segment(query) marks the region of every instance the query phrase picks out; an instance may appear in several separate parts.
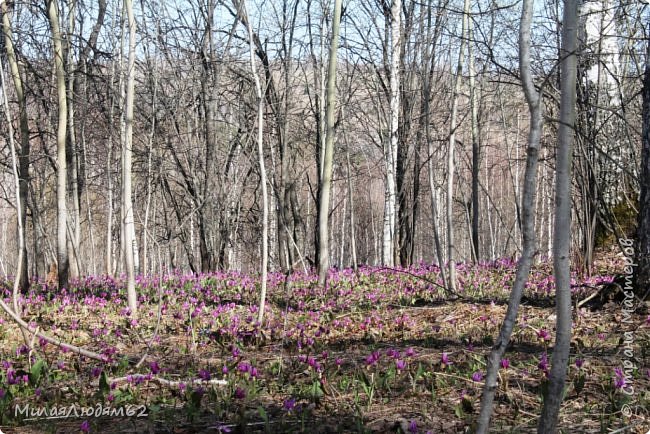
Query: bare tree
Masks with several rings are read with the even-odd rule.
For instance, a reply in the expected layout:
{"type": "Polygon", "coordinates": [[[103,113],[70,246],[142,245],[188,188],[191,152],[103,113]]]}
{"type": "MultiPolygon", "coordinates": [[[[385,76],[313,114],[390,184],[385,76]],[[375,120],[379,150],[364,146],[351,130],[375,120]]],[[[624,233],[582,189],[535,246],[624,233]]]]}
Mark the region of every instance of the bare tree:
{"type": "Polygon", "coordinates": [[[519,37],[519,61],[522,84],[530,115],[530,126],[528,138],[526,165],[523,184],[522,205],[523,212],[522,219],[523,245],[522,254],[517,265],[515,280],[510,295],[506,315],[500,329],[499,335],[488,357],[486,378],[483,390],[477,433],[487,433],[491,417],[494,397],[498,386],[497,379],[501,359],[507,348],[515,324],[522,295],[529,275],[536,249],[536,241],[534,221],[535,209],[535,199],[540,141],[542,126],[541,97],[536,90],[531,69],[531,27],[534,5],[534,0],[524,0],[521,15],[519,37]]]}
{"type": "Polygon", "coordinates": [[[578,13],[579,0],[565,0],[562,24],[562,46],[560,52],[561,84],[560,109],[558,135],[558,147],[556,155],[556,185],[555,198],[556,208],[553,241],[553,258],[556,294],[556,335],[548,388],[538,426],[538,433],[556,433],[560,406],[562,400],[570,350],[572,319],[571,313],[570,260],[571,232],[571,159],[574,136],[576,94],[578,13]]]}
{"type": "Polygon", "coordinates": [[[332,24],[332,31],[327,74],[326,101],[326,134],[323,164],[322,183],[320,187],[319,204],[319,238],[320,248],[318,256],[319,260],[318,265],[319,285],[325,286],[329,265],[329,215],[330,197],[333,167],[335,128],[334,116],[336,105],[336,76],[337,56],[342,0],[335,0],[332,24]]]}
{"type": "Polygon", "coordinates": [[[635,272],[635,292],[642,300],[646,299],[650,290],[650,41],[646,41],[646,59],[642,93],[643,101],[642,116],[643,116],[641,162],[641,166],[639,174],[640,184],[640,189],[639,210],[637,228],[636,260],[637,266],[635,272]]]}
{"type": "MultiPolygon", "coordinates": [[[[22,269],[25,265],[23,259],[26,254],[25,230],[22,216],[23,204],[20,192],[20,181],[12,121],[8,98],[4,67],[0,61],[0,77],[3,94],[4,111],[7,123],[12,164],[12,172],[15,183],[16,195],[16,205],[18,229],[18,252],[17,269],[15,275],[12,294],[13,310],[15,315],[20,319],[20,311],[19,297],[21,286],[21,281],[22,269]]],[[[21,330],[26,346],[30,344],[27,334],[22,328],[21,330]]],[[[0,7],[5,8],[5,4],[3,0],[0,7]]]]}
{"type": "Polygon", "coordinates": [[[263,212],[262,223],[262,252],[261,275],[261,286],[259,307],[258,314],[258,322],[261,323],[263,319],[265,305],[268,267],[268,217],[269,211],[267,185],[267,178],[264,160],[263,138],[264,124],[264,97],[260,79],[255,62],[255,42],[252,27],[247,12],[245,0],[241,0],[236,6],[238,10],[238,15],[247,28],[249,47],[249,57],[251,72],[254,79],[257,102],[257,141],[258,161],[260,172],[260,180],[262,191],[263,212]]]}
{"type": "Polygon", "coordinates": [[[479,186],[480,162],[480,142],[478,113],[479,99],[479,94],[476,83],[476,72],[474,54],[474,33],[473,28],[474,26],[473,21],[469,23],[468,34],[469,39],[468,44],[470,98],[472,154],[471,210],[471,230],[472,254],[474,261],[478,262],[480,258],[479,243],[479,221],[480,209],[479,186]]]}
{"type": "MultiPolygon", "coordinates": [[[[18,103],[20,132],[20,146],[18,160],[18,173],[19,181],[18,198],[22,205],[17,204],[19,211],[19,238],[23,240],[19,254],[21,265],[17,280],[19,288],[24,292],[29,288],[28,267],[28,258],[25,240],[25,228],[26,224],[29,175],[30,141],[26,98],[24,90],[22,75],[20,71],[13,43],[13,37],[8,5],[5,1],[0,1],[4,39],[4,44],[10,71],[18,103]]],[[[6,88],[5,90],[5,101],[6,99],[6,88]]]]}
{"type": "Polygon", "coordinates": [[[384,265],[393,266],[395,262],[396,244],[395,240],[396,236],[396,177],[398,150],[399,128],[400,88],[401,31],[401,0],[393,0],[391,5],[390,18],[390,32],[391,36],[390,55],[390,118],[389,122],[390,134],[389,139],[385,146],[386,178],[384,212],[382,261],[384,265]]]}
{"type": "Polygon", "coordinates": [[[461,39],[456,70],[452,100],[449,141],[447,161],[447,195],[446,200],[447,210],[447,237],[448,281],[449,288],[452,292],[456,292],[456,275],[454,229],[453,206],[455,163],[455,159],[456,131],[458,127],[458,102],[462,77],[462,68],[464,61],[464,52],[466,41],[466,35],[469,23],[470,1],[465,0],[463,9],[461,39]]]}
{"type": "Polygon", "coordinates": [[[67,245],[67,222],[68,216],[66,200],[67,196],[67,170],[66,153],[67,105],[66,77],[61,33],[60,30],[57,0],[47,0],[47,11],[52,37],[58,99],[57,153],[57,249],[58,277],[59,289],[68,287],[69,269],[69,261],[67,245]]]}
{"type": "Polygon", "coordinates": [[[122,206],[124,219],[122,223],[123,243],[122,247],[124,254],[127,278],[127,299],[129,308],[133,317],[137,317],[137,295],[135,289],[135,254],[137,250],[137,243],[135,235],[134,217],[132,195],[132,165],[133,143],[134,100],[135,88],[135,60],[136,26],[132,0],[124,0],[124,7],[127,14],[129,34],[126,92],[123,118],[124,126],[124,135],[122,139],[122,206]]]}

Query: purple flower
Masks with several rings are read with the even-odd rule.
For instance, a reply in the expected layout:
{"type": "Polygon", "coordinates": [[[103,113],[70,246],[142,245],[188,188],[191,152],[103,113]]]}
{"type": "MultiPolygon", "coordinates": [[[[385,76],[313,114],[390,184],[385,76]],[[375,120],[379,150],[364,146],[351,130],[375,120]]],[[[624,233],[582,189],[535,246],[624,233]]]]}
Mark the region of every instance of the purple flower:
{"type": "Polygon", "coordinates": [[[508,369],[510,365],[509,359],[505,358],[503,359],[501,359],[500,364],[501,368],[506,369],[508,369]]]}
{"type": "Polygon", "coordinates": [[[408,347],[405,353],[407,357],[411,357],[415,356],[416,352],[415,351],[412,347],[408,347]]]}
{"type": "Polygon", "coordinates": [[[376,364],[376,363],[380,358],[380,353],[377,351],[375,351],[370,354],[370,355],[366,357],[366,365],[370,366],[376,364]]]}
{"type": "Polygon", "coordinates": [[[545,329],[540,329],[537,333],[538,338],[544,341],[550,340],[550,336],[547,330],[545,329]]]}
{"type": "Polygon", "coordinates": [[[222,369],[222,373],[224,374],[228,374],[229,370],[228,367],[224,365],[222,369]]]}
{"type": "Polygon", "coordinates": [[[343,361],[341,358],[336,358],[335,363],[337,367],[341,366],[341,365],[343,361]]]}
{"type": "Polygon", "coordinates": [[[246,373],[250,372],[251,366],[251,365],[245,362],[240,362],[237,367],[237,369],[239,372],[246,373]]]}
{"type": "Polygon", "coordinates": [[[538,364],[538,368],[542,371],[543,371],[545,375],[548,375],[548,369],[549,367],[548,362],[548,358],[547,353],[543,353],[538,364]]]}
{"type": "Polygon", "coordinates": [[[441,356],[441,364],[443,369],[452,364],[447,353],[445,352],[443,352],[441,356]]]}
{"type": "Polygon", "coordinates": [[[234,393],[235,400],[236,399],[244,399],[246,396],[246,391],[239,387],[237,387],[234,393]]]}
{"type": "Polygon", "coordinates": [[[483,373],[480,371],[475,371],[472,375],[472,380],[476,382],[478,382],[482,381],[483,377],[483,373]]]}
{"type": "Polygon", "coordinates": [[[408,432],[414,434],[418,432],[417,424],[415,420],[411,420],[409,423],[408,428],[408,432]]]}
{"type": "Polygon", "coordinates": [[[80,427],[81,431],[85,433],[86,433],[90,432],[90,428],[89,423],[86,419],[85,421],[83,421],[80,427]]]}
{"type": "Polygon", "coordinates": [[[160,369],[158,364],[156,361],[152,361],[149,365],[151,373],[155,375],[159,373],[160,371],[160,369]]]}
{"type": "Polygon", "coordinates": [[[619,389],[623,389],[625,388],[627,384],[625,376],[621,368],[615,368],[614,373],[615,371],[615,376],[614,383],[615,387],[619,389]]]}
{"type": "Polygon", "coordinates": [[[294,409],[296,405],[296,401],[295,398],[292,397],[284,401],[283,406],[283,407],[286,411],[290,411],[294,409]]]}
{"type": "Polygon", "coordinates": [[[575,362],[575,366],[579,369],[581,369],[584,363],[584,360],[579,358],[576,358],[575,362]]]}
{"type": "Polygon", "coordinates": [[[208,381],[211,379],[211,375],[209,371],[204,369],[200,369],[198,374],[200,379],[205,380],[203,381],[208,381]]]}
{"type": "Polygon", "coordinates": [[[396,363],[396,368],[401,371],[402,370],[404,370],[406,366],[406,361],[397,359],[395,363],[396,363]]]}

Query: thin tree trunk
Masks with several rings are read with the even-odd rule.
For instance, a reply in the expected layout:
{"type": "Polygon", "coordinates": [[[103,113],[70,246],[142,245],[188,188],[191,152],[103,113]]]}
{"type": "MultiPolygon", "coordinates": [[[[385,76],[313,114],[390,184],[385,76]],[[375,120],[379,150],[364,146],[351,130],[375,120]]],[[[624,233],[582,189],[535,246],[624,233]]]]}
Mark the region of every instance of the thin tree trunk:
{"type": "Polygon", "coordinates": [[[469,69],[470,102],[471,108],[471,127],[472,149],[472,170],[471,203],[471,227],[472,255],[475,262],[479,261],[480,257],[479,244],[480,246],[479,233],[480,200],[479,196],[480,152],[478,110],[479,103],[478,92],[476,84],[476,74],[473,49],[473,38],[474,34],[473,29],[473,23],[469,23],[468,33],[469,37],[468,45],[469,69]]]}
{"type": "MultiPolygon", "coordinates": [[[[16,195],[16,203],[18,234],[18,256],[12,294],[13,311],[17,318],[21,319],[21,310],[19,298],[21,287],[20,277],[23,273],[24,262],[23,259],[26,251],[25,230],[22,219],[22,215],[23,205],[20,192],[20,179],[18,171],[18,160],[16,154],[16,148],[14,140],[14,134],[9,104],[4,69],[1,61],[0,63],[0,77],[3,93],[4,110],[8,127],[9,140],[12,163],[12,170],[15,183],[16,195]]],[[[30,342],[25,331],[21,329],[24,341],[26,345],[30,346],[30,342]]],[[[4,1],[2,5],[4,9],[4,1]]]]}
{"type": "Polygon", "coordinates": [[[548,391],[545,397],[541,416],[538,425],[538,433],[551,434],[557,431],[558,418],[563,395],[570,348],[572,320],[571,312],[570,263],[571,231],[571,162],[574,136],[576,94],[577,54],[578,0],[564,0],[561,58],[561,92],[558,137],[558,148],[556,154],[556,200],[555,227],[553,240],[554,248],[554,269],[556,292],[556,336],[549,379],[548,391]]]}
{"type": "Polygon", "coordinates": [[[318,271],[318,286],[325,286],[328,270],[330,266],[329,255],[329,213],[333,166],[335,123],[334,115],[336,102],[336,75],[337,57],[342,0],[335,0],[332,24],[332,33],[327,74],[326,105],[326,134],[322,174],[319,199],[319,217],[318,228],[319,236],[318,271]]]}
{"type": "Polygon", "coordinates": [[[58,8],[56,0],[47,0],[48,18],[52,34],[52,38],[58,97],[57,155],[57,246],[58,280],[59,288],[67,288],[69,276],[69,261],[67,247],[67,220],[68,216],[66,200],[67,196],[66,130],[67,126],[67,98],[62,40],[60,29],[58,8]]]}
{"type": "MultiPolygon", "coordinates": [[[[85,194],[87,213],[91,253],[91,267],[93,275],[97,275],[95,238],[94,231],[94,227],[92,215],[92,208],[90,202],[90,193],[88,188],[85,188],[85,194]]],[[[87,151],[85,129],[85,118],[83,118],[80,129],[83,158],[83,163],[84,167],[88,167],[87,160],[87,151]]],[[[83,90],[83,95],[88,95],[87,88],[88,90],[87,81],[87,64],[85,61],[83,64],[84,71],[83,90]]],[[[88,171],[84,169],[83,173],[84,177],[84,184],[88,185],[87,175],[88,171]]]]}
{"type": "Polygon", "coordinates": [[[66,153],[70,178],[71,190],[69,193],[69,202],[72,208],[68,214],[69,220],[68,224],[71,233],[68,239],[68,254],[70,262],[70,276],[74,278],[78,278],[81,272],[79,255],[81,230],[80,221],[80,201],[77,147],[76,141],[74,96],[75,78],[73,59],[72,35],[74,35],[76,0],[68,0],[68,17],[67,36],[64,49],[66,54],[67,78],[67,104],[68,114],[67,118],[68,124],[67,130],[68,138],[66,142],[67,149],[66,153]]]}
{"type": "Polygon", "coordinates": [[[456,292],[456,275],[454,230],[453,211],[454,178],[455,170],[455,147],[458,111],[458,104],[462,75],[462,67],[464,60],[464,54],[466,35],[468,27],[470,3],[469,0],[465,0],[464,5],[462,23],[461,41],[459,49],[459,53],[453,92],[450,122],[450,130],[448,154],[447,175],[447,195],[446,199],[447,205],[446,215],[447,231],[448,267],[449,277],[448,282],[449,288],[452,292],[456,292]]]}
{"type": "Polygon", "coordinates": [[[352,266],[355,272],[358,271],[358,267],[356,245],[355,215],[353,194],[353,190],[350,159],[349,152],[346,153],[348,189],[348,197],[350,209],[350,246],[351,254],[352,266]]]}
{"type": "Polygon", "coordinates": [[[267,178],[264,159],[263,139],[264,117],[264,97],[262,90],[260,79],[255,63],[255,47],[252,28],[246,7],[246,1],[242,0],[238,6],[240,17],[246,26],[248,34],[249,44],[250,65],[252,74],[254,79],[256,94],[258,102],[257,111],[257,140],[258,160],[260,172],[260,181],[262,189],[263,212],[262,227],[262,244],[261,285],[260,298],[258,314],[258,323],[262,323],[264,314],[266,297],[268,265],[268,241],[269,237],[268,232],[268,220],[269,208],[267,186],[267,178]]]}
{"type": "Polygon", "coordinates": [[[641,162],[641,167],[639,172],[640,186],[640,192],[638,222],[637,230],[636,263],[637,265],[634,278],[635,282],[635,292],[642,300],[646,300],[650,290],[650,41],[646,41],[646,60],[642,94],[643,102],[642,117],[643,115],[641,162]]]}
{"type": "Polygon", "coordinates": [[[382,262],[387,266],[395,265],[396,245],[396,177],[399,136],[400,83],[401,35],[401,0],[392,0],[390,26],[391,39],[390,88],[390,134],[389,141],[386,145],[385,157],[386,161],[386,187],[384,211],[382,262]]]}
{"type": "Polygon", "coordinates": [[[488,358],[486,377],[481,400],[481,408],[478,421],[477,434],[487,433],[492,412],[494,396],[498,387],[497,380],[501,359],[508,345],[515,324],[523,290],[526,284],[536,249],[536,244],[534,223],[535,203],[535,189],[537,174],[540,140],[542,129],[541,97],[536,91],[531,70],[530,49],[531,27],[534,5],[534,0],[524,0],[521,16],[519,38],[519,58],[522,83],[530,114],[530,128],[528,138],[526,165],[524,179],[522,204],[523,212],[523,242],[522,255],[517,265],[515,280],[509,299],[508,308],[497,339],[488,358]]]}
{"type": "Polygon", "coordinates": [[[137,317],[137,295],[135,289],[135,251],[137,244],[135,236],[134,217],[132,195],[132,158],[135,79],[135,59],[136,25],[132,0],[123,0],[127,15],[129,32],[129,46],[127,68],[127,74],[126,93],[124,111],[124,131],[122,155],[123,160],[122,183],[122,206],[124,217],[122,226],[123,232],[123,242],[122,249],[124,253],[127,278],[127,302],[133,318],[137,317]]]}
{"type": "MultiPolygon", "coordinates": [[[[18,159],[18,173],[19,179],[18,196],[22,204],[19,213],[19,231],[23,231],[17,235],[25,240],[25,235],[29,181],[29,168],[30,146],[29,129],[26,99],[23,87],[23,83],[13,45],[13,37],[8,7],[6,1],[0,1],[0,8],[3,15],[2,19],[5,47],[10,71],[19,106],[20,144],[18,159]]],[[[21,291],[26,292],[29,288],[28,265],[28,258],[26,246],[24,242],[18,257],[22,265],[18,268],[20,272],[16,280],[21,291]]],[[[5,101],[7,98],[6,87],[2,87],[5,91],[5,101]]]]}

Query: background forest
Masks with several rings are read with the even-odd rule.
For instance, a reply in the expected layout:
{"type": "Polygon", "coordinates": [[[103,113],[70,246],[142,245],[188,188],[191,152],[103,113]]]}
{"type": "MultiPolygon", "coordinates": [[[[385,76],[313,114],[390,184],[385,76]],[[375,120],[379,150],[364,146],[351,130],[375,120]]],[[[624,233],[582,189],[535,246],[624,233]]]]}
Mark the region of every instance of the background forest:
{"type": "MultiPolygon", "coordinates": [[[[261,194],[255,142],[256,98],[247,57],[248,37],[233,5],[216,1],[138,2],[134,5],[135,32],[133,118],[128,120],[125,109],[128,74],[128,21],[121,2],[70,0],[59,5],[67,127],[65,137],[67,236],[70,276],[124,272],[122,241],[125,219],[123,194],[125,179],[132,178],[133,248],[138,273],[177,268],[195,272],[222,269],[258,270],[261,240],[261,194]],[[126,167],[127,125],[132,129],[132,162],[126,167]]],[[[521,190],[529,116],[519,82],[517,39],[519,8],[515,3],[484,1],[470,3],[468,29],[462,30],[463,4],[454,1],[404,2],[401,10],[399,112],[395,173],[386,173],[387,150],[391,141],[391,77],[390,4],[355,0],[344,5],[338,54],[336,126],[329,262],[341,268],[357,263],[406,266],[419,261],[447,261],[449,224],[455,228],[453,255],[461,261],[515,257],[521,248],[521,190]],[[394,230],[385,232],[390,209],[396,214],[394,230]],[[387,195],[386,176],[394,177],[395,195],[387,195]],[[441,257],[433,246],[438,234],[441,257]],[[460,40],[467,42],[459,58],[460,40]],[[453,157],[449,162],[451,136],[453,157]]],[[[250,12],[256,56],[264,88],[264,147],[270,198],[270,268],[277,271],[314,266],[321,150],[325,135],[325,88],[331,9],[328,3],[288,1],[253,4],[250,12]]],[[[573,240],[576,263],[588,271],[593,265],[594,249],[631,230],[637,204],[641,124],[640,78],[644,63],[644,4],[635,2],[587,2],[583,9],[578,95],[578,115],[573,177],[573,240]]],[[[19,96],[9,80],[6,84],[18,150],[29,275],[45,275],[56,257],[58,101],[51,34],[44,3],[14,2],[5,6],[5,47],[11,43],[22,88],[19,96]]],[[[542,257],[549,255],[552,247],[553,184],[559,95],[559,2],[538,2],[533,23],[532,66],[536,83],[544,83],[544,123],[534,225],[542,257]]],[[[12,274],[16,267],[16,210],[6,126],[4,122],[0,259],[1,273],[12,274]]]]}

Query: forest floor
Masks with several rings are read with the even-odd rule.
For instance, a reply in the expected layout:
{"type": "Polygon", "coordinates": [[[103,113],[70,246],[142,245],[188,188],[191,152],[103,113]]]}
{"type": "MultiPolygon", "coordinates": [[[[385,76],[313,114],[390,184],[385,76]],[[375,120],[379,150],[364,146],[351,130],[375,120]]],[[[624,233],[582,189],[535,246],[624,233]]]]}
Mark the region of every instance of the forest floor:
{"type": "MultiPolygon", "coordinates": [[[[104,362],[88,359],[36,339],[30,352],[17,328],[6,314],[0,314],[0,433],[152,432],[171,433],[224,432],[367,432],[470,433],[477,416],[487,356],[507,308],[507,298],[514,279],[515,265],[510,259],[477,265],[459,264],[459,298],[452,299],[443,292],[438,268],[424,263],[407,269],[364,268],[331,272],[327,290],[318,287],[312,274],[270,275],[267,305],[262,326],[257,321],[259,280],[237,272],[186,275],[176,274],[138,278],[140,301],[138,320],[134,320],[127,309],[123,280],[103,276],[89,277],[73,283],[67,291],[52,291],[39,281],[22,300],[22,317],[47,334],[105,355],[104,362]]],[[[635,301],[633,314],[622,304],[599,297],[573,312],[573,338],[565,398],[561,410],[560,430],[567,433],[646,433],[650,428],[650,322],[647,306],[635,301]]],[[[542,262],[533,269],[510,345],[501,366],[491,430],[503,433],[535,432],[554,342],[554,287],[551,264],[542,262]]],[[[575,275],[573,286],[574,304],[605,287],[614,289],[613,276],[624,271],[622,258],[612,254],[598,261],[591,277],[575,275]]],[[[9,303],[11,282],[2,282],[5,300],[9,303]]]]}

